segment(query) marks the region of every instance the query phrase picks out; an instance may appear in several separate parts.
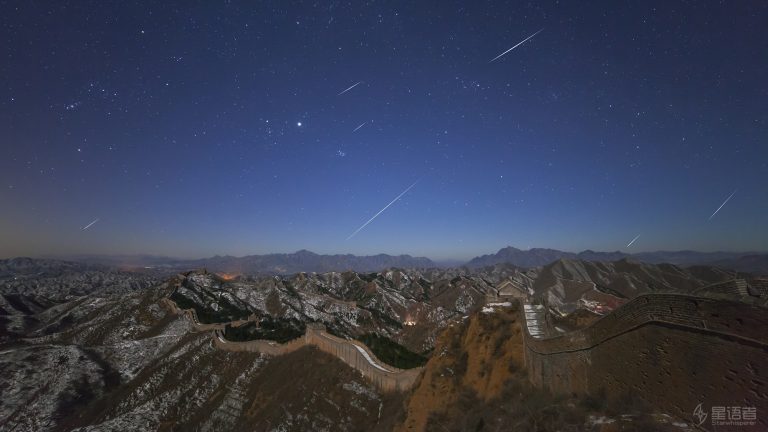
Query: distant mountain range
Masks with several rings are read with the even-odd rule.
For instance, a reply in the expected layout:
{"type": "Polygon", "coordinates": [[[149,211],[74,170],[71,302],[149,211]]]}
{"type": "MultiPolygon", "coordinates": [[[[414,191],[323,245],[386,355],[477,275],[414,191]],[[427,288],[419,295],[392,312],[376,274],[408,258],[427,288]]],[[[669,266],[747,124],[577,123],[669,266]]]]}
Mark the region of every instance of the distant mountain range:
{"type": "Polygon", "coordinates": [[[627,254],[619,251],[611,252],[597,252],[588,250],[578,253],[566,252],[554,249],[535,248],[527,250],[521,250],[510,246],[501,249],[494,254],[480,256],[472,259],[466,265],[471,268],[476,268],[501,264],[510,264],[525,268],[545,266],[560,259],[573,259],[587,261],[611,262],[627,258],[650,264],[656,264],[667,263],[681,266],[712,265],[729,269],[758,274],[768,274],[768,254],[762,254],[751,252],[740,253],[730,252],[665,251],[649,252],[634,254],[627,254]]]}
{"type": "Polygon", "coordinates": [[[456,261],[436,263],[428,258],[403,255],[396,256],[384,254],[361,256],[349,254],[324,255],[305,250],[289,253],[240,256],[218,256],[200,259],[184,259],[147,255],[87,255],[56,257],[90,265],[98,265],[121,268],[152,268],[159,271],[173,272],[204,268],[212,271],[236,274],[259,274],[284,275],[302,272],[322,272],[339,271],[373,272],[390,268],[413,269],[460,267],[464,266],[474,269],[501,264],[508,264],[524,268],[541,267],[562,259],[602,262],[614,262],[625,258],[649,264],[669,263],[684,267],[708,265],[761,275],[768,275],[768,254],[751,252],[738,253],[734,252],[663,251],[628,254],[619,251],[603,252],[588,250],[577,253],[545,248],[519,249],[510,246],[500,249],[497,253],[476,257],[465,263],[456,261]]]}
{"type": "Polygon", "coordinates": [[[360,272],[372,272],[394,267],[401,268],[427,268],[437,266],[430,259],[422,257],[413,257],[409,255],[401,255],[395,256],[383,254],[369,256],[343,255],[320,255],[304,249],[294,253],[284,254],[251,255],[242,257],[220,256],[199,260],[185,262],[184,264],[196,267],[204,267],[210,270],[238,273],[262,273],[289,274],[301,272],[314,272],[343,271],[350,270],[360,272]]]}
{"type": "Polygon", "coordinates": [[[238,274],[292,274],[302,272],[316,272],[343,271],[370,272],[383,270],[389,268],[432,268],[438,266],[428,258],[405,255],[394,256],[385,254],[366,256],[358,256],[349,254],[321,255],[305,250],[301,250],[294,253],[280,254],[250,255],[241,257],[229,256],[216,256],[208,258],[187,260],[146,255],[126,256],[76,256],[67,258],[76,261],[91,264],[98,264],[116,267],[148,267],[181,271],[201,268],[205,268],[211,271],[238,274]]]}
{"type": "Polygon", "coordinates": [[[495,265],[504,263],[527,268],[538,267],[546,265],[563,258],[570,259],[579,259],[589,261],[615,261],[629,256],[620,252],[596,252],[589,250],[576,254],[553,249],[537,248],[533,248],[525,251],[512,247],[506,247],[501,249],[495,254],[481,256],[472,259],[466,265],[471,268],[475,268],[495,265]]]}
{"type": "Polygon", "coordinates": [[[55,259],[37,259],[25,257],[17,257],[19,258],[0,259],[0,279],[11,277],[20,277],[33,276],[37,277],[44,276],[57,276],[66,273],[71,273],[84,272],[88,270],[108,270],[108,268],[100,265],[90,265],[80,262],[63,261],[55,259]]]}

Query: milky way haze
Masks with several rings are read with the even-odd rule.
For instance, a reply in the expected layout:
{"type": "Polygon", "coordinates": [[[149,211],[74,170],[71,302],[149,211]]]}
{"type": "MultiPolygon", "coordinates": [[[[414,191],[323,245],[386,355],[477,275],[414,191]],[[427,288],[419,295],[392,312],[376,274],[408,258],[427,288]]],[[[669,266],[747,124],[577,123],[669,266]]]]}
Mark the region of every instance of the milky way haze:
{"type": "Polygon", "coordinates": [[[293,251],[304,248],[320,253],[407,253],[440,259],[467,258],[506,246],[637,251],[664,249],[766,250],[768,202],[768,3],[762,2],[517,2],[257,2],[232,0],[184,2],[50,1],[0,2],[0,138],[3,147],[0,162],[0,256],[91,253],[150,253],[184,257],[293,251]],[[349,235],[415,181],[416,185],[349,240],[349,235]]]}

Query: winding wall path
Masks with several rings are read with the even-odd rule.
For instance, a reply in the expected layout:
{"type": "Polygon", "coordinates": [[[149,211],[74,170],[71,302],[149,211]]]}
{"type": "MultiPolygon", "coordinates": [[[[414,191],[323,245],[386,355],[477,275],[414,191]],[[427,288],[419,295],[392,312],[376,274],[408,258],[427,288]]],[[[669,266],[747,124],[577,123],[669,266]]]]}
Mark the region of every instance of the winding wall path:
{"type": "Polygon", "coordinates": [[[422,367],[404,370],[383,363],[372,353],[368,347],[358,341],[339,338],[326,332],[324,326],[317,324],[309,324],[304,335],[298,338],[283,344],[268,340],[238,341],[229,341],[224,338],[223,331],[227,324],[240,325],[252,319],[228,323],[203,324],[198,321],[194,309],[180,309],[171,299],[163,298],[163,303],[178,315],[185,315],[190,321],[196,331],[204,332],[213,331],[213,343],[217,348],[228,351],[240,351],[257,352],[273,356],[284,355],[305,346],[312,345],[319,349],[335,356],[361,373],[383,391],[405,391],[410,389],[423,369],[422,367]]]}

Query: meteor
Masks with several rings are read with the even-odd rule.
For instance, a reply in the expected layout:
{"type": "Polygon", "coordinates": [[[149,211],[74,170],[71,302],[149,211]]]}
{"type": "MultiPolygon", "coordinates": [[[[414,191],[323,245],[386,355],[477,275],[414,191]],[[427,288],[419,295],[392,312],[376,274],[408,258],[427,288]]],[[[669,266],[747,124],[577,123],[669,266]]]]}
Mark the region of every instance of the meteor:
{"type": "Polygon", "coordinates": [[[366,122],[364,122],[358,126],[352,131],[355,132],[361,128],[366,124],[367,124],[367,120],[366,122]]]}
{"type": "Polygon", "coordinates": [[[82,230],[80,231],[85,231],[97,222],[100,220],[98,218],[96,219],[84,227],[80,229],[82,230]]]}
{"type": "Polygon", "coordinates": [[[639,234],[631,240],[626,246],[626,248],[629,248],[640,236],[640,234],[639,234]]]}
{"type": "Polygon", "coordinates": [[[362,81],[360,81],[356,83],[348,88],[337,94],[337,96],[341,95],[349,91],[358,85],[362,83],[362,81]]]}
{"type": "Polygon", "coordinates": [[[346,240],[350,240],[354,236],[363,229],[388,208],[404,195],[420,181],[420,179],[411,185],[400,194],[371,218],[351,234],[346,240]]]}
{"type": "Polygon", "coordinates": [[[708,220],[711,220],[725,205],[735,194],[737,190],[734,190],[732,194],[726,198],[724,202],[720,205],[709,218],[708,220]]]}
{"type": "Polygon", "coordinates": [[[543,28],[529,36],[517,44],[502,53],[496,57],[489,61],[489,63],[491,63],[508,53],[535,36],[543,30],[543,28]]]}

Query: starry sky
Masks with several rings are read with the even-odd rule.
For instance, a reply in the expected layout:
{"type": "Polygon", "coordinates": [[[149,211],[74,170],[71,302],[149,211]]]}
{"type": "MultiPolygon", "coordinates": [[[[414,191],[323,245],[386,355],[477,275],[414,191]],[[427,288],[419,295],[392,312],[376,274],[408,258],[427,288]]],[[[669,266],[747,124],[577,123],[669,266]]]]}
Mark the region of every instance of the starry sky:
{"type": "Polygon", "coordinates": [[[0,147],[0,256],[63,254],[157,254],[180,257],[291,252],[304,248],[320,253],[405,253],[440,259],[466,259],[504,247],[641,251],[686,249],[743,251],[768,249],[768,3],[762,1],[648,2],[284,1],[57,1],[0,1],[0,147]],[[530,39],[493,61],[499,55],[535,33],[530,39]]]}

